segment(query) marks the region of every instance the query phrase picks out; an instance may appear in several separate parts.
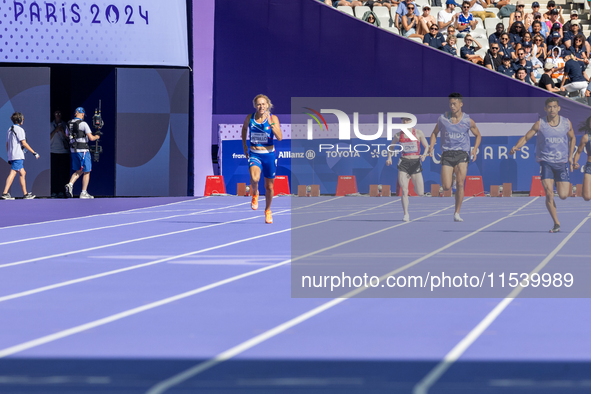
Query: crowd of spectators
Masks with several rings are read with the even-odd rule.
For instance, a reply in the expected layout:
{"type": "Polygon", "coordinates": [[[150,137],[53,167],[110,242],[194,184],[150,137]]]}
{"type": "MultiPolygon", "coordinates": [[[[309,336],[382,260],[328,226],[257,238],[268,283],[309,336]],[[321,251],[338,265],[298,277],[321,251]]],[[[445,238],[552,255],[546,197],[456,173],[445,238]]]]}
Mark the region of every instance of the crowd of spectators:
{"type": "MultiPolygon", "coordinates": [[[[523,0],[517,0],[515,5],[511,5],[511,0],[499,0],[491,4],[491,0],[464,0],[461,5],[454,0],[446,0],[444,9],[432,16],[430,5],[419,6],[411,0],[377,0],[373,1],[341,0],[323,0],[326,4],[355,7],[361,5],[373,7],[388,7],[391,11],[394,26],[398,28],[401,35],[411,38],[419,38],[426,45],[488,68],[520,81],[563,95],[569,93],[584,94],[589,98],[591,91],[587,88],[591,79],[586,73],[591,51],[591,35],[586,38],[582,33],[579,17],[579,12],[575,9],[571,11],[569,20],[565,23],[561,7],[557,7],[554,0],[547,1],[547,9],[543,14],[540,10],[540,4],[536,1],[532,3],[531,12],[525,12],[525,4],[523,0]],[[508,30],[503,23],[496,24],[494,33],[488,36],[488,50],[482,55],[482,46],[476,38],[487,38],[474,35],[478,23],[477,19],[493,18],[497,16],[510,18],[508,30]],[[458,38],[463,38],[463,45],[459,47],[458,38]],[[494,5],[498,10],[498,14],[492,11],[494,5]]],[[[373,12],[366,12],[362,19],[379,27],[380,21],[373,12]]],[[[440,4],[437,0],[432,4],[440,4]]]]}

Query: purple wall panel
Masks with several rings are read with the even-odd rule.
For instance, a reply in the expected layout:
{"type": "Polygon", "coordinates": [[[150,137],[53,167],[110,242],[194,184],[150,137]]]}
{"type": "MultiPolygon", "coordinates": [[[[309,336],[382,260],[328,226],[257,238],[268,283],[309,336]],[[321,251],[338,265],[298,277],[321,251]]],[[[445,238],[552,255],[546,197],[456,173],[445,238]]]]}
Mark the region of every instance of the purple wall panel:
{"type": "Polygon", "coordinates": [[[194,195],[199,196],[204,194],[205,177],[213,174],[211,155],[212,100],[213,94],[213,68],[215,0],[193,0],[192,6],[193,45],[192,65],[193,69],[193,104],[192,113],[193,117],[194,155],[194,195]]]}
{"type": "Polygon", "coordinates": [[[467,96],[479,97],[512,96],[531,97],[548,96],[546,92],[517,82],[489,70],[449,56],[444,53],[362,23],[315,0],[290,1],[276,0],[255,0],[246,2],[217,1],[216,6],[215,81],[214,114],[245,114],[251,111],[251,99],[261,91],[271,97],[278,113],[288,113],[291,97],[327,96],[354,97],[408,96],[418,97],[446,96],[453,91],[458,91],[467,96]]]}

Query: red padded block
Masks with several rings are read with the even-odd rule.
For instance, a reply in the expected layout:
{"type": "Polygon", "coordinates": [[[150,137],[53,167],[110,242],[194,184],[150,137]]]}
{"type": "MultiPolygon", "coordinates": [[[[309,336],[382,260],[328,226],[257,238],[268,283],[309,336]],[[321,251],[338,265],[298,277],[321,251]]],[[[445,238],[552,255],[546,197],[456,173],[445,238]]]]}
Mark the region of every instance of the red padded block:
{"type": "Polygon", "coordinates": [[[464,196],[484,197],[485,196],[483,188],[482,176],[466,176],[464,190],[464,196]]]}
{"type": "Polygon", "coordinates": [[[358,193],[357,187],[356,180],[355,176],[339,176],[337,185],[336,196],[344,196],[350,194],[358,193]]]}
{"type": "Polygon", "coordinates": [[[290,192],[288,176],[277,176],[275,177],[274,186],[274,196],[281,195],[279,194],[288,195],[290,194],[290,192]]]}
{"type": "Polygon", "coordinates": [[[453,196],[452,191],[452,189],[450,189],[446,191],[445,189],[443,192],[443,197],[451,197],[453,196]]]}
{"type": "Polygon", "coordinates": [[[530,190],[530,197],[533,196],[545,196],[545,192],[541,182],[541,176],[532,176],[532,180],[530,190]]]}
{"type": "Polygon", "coordinates": [[[206,181],[204,196],[209,196],[213,193],[218,194],[225,194],[226,192],[223,176],[207,176],[206,181]]]}
{"type": "Polygon", "coordinates": [[[382,196],[385,197],[391,197],[391,186],[389,185],[383,185],[382,188],[382,196]]]}
{"type": "Polygon", "coordinates": [[[503,193],[502,197],[512,197],[512,183],[503,183],[503,193]]]}
{"type": "MultiPolygon", "coordinates": [[[[409,180],[408,189],[409,187],[409,196],[417,196],[417,194],[414,189],[414,186],[412,180],[409,180]]],[[[397,183],[397,189],[396,196],[400,196],[401,194],[401,188],[399,183],[397,183]]]]}

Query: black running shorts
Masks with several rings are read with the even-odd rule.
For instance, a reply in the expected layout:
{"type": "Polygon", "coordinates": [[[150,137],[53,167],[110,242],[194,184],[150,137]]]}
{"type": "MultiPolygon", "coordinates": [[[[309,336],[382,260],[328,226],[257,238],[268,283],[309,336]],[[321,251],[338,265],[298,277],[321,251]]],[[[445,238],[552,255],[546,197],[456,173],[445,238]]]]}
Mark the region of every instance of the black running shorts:
{"type": "Polygon", "coordinates": [[[398,170],[406,173],[410,175],[416,174],[422,172],[422,166],[420,158],[414,159],[409,159],[404,157],[399,159],[398,166],[398,170]]]}
{"type": "Polygon", "coordinates": [[[470,157],[468,152],[456,150],[452,150],[450,151],[443,151],[441,158],[441,165],[449,166],[454,167],[461,163],[468,163],[470,157]]]}

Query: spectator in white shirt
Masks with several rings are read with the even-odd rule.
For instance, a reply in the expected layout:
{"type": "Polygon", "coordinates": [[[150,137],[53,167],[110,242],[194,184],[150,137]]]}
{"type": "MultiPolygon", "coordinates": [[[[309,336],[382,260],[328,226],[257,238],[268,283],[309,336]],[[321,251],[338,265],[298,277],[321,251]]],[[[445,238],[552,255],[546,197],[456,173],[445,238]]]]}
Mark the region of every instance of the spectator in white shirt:
{"type": "Polygon", "coordinates": [[[438,25],[440,30],[445,30],[449,25],[454,26],[458,14],[454,12],[456,7],[461,6],[453,0],[446,0],[446,8],[438,13],[437,18],[438,25]]]}

